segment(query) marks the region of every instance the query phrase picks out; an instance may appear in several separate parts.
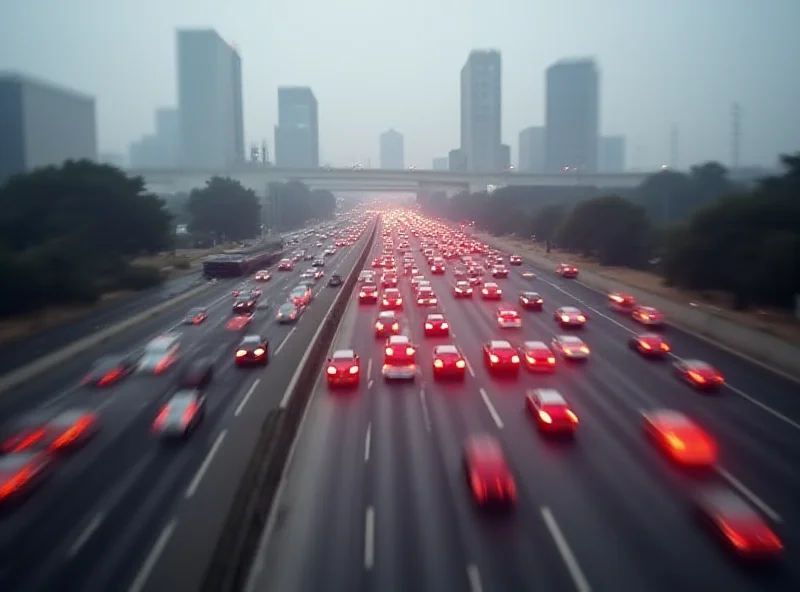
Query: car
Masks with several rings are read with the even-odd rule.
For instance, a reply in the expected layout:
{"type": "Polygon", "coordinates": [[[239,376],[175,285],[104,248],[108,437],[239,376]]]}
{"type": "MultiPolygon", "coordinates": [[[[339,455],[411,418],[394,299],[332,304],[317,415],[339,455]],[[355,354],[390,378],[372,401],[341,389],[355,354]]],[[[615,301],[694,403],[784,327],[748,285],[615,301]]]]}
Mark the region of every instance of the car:
{"type": "Polygon", "coordinates": [[[279,324],[287,324],[296,322],[302,314],[304,308],[292,302],[287,302],[280,306],[276,315],[276,319],[279,324]]]}
{"type": "Polygon", "coordinates": [[[485,282],[481,291],[483,300],[500,300],[502,297],[502,291],[496,283],[492,282],[487,282],[486,284],[485,282]]]}
{"type": "Polygon", "coordinates": [[[415,298],[421,290],[433,290],[430,280],[422,280],[418,282],[412,288],[415,298]]]}
{"type": "Polygon", "coordinates": [[[444,259],[438,258],[433,260],[431,267],[431,273],[435,275],[444,275],[446,270],[446,265],[444,259]]]}
{"type": "Polygon", "coordinates": [[[359,283],[366,283],[364,282],[374,283],[374,279],[375,273],[371,270],[364,269],[359,273],[358,280],[359,283]]]}
{"type": "Polygon", "coordinates": [[[464,446],[464,455],[463,468],[468,487],[474,501],[480,508],[497,507],[509,509],[515,506],[517,495],[517,487],[501,446],[496,438],[488,434],[475,434],[468,437],[464,446]]]}
{"type": "Polygon", "coordinates": [[[191,325],[198,325],[202,323],[207,320],[208,314],[207,309],[202,307],[196,307],[189,310],[185,316],[182,324],[191,325]]]}
{"type": "Polygon", "coordinates": [[[412,290],[416,291],[420,283],[426,281],[424,276],[418,275],[413,275],[411,278],[410,282],[412,290]]]}
{"type": "Polygon", "coordinates": [[[395,288],[387,288],[383,293],[381,303],[381,309],[386,310],[398,310],[403,308],[403,300],[399,289],[395,288]]]}
{"type": "Polygon", "coordinates": [[[499,307],[496,312],[497,324],[500,329],[510,328],[522,328],[522,319],[518,311],[512,307],[503,305],[499,307]]]}
{"type": "Polygon", "coordinates": [[[214,361],[209,357],[203,357],[192,361],[182,368],[178,380],[179,388],[201,389],[206,388],[212,380],[214,375],[214,361]]]}
{"type": "Polygon", "coordinates": [[[312,267],[319,268],[324,267],[325,263],[324,259],[318,258],[312,261],[312,267]]]}
{"type": "Polygon", "coordinates": [[[483,345],[483,355],[485,365],[490,372],[495,373],[508,373],[515,374],[519,372],[520,366],[520,358],[516,349],[508,341],[502,340],[493,340],[483,345]]]}
{"type": "Polygon", "coordinates": [[[554,434],[574,435],[579,423],[578,416],[570,407],[563,395],[558,390],[547,388],[527,390],[525,398],[525,405],[526,409],[536,423],[538,429],[543,433],[554,434]]]}
{"type": "Polygon", "coordinates": [[[435,380],[443,378],[451,378],[463,380],[465,378],[466,366],[466,360],[456,346],[451,344],[436,345],[432,351],[433,376],[435,380]]]}
{"type": "Polygon", "coordinates": [[[715,441],[696,423],[681,412],[669,409],[658,409],[642,413],[644,434],[670,458],[679,465],[697,468],[711,468],[717,463],[718,451],[715,441]]]}
{"type": "Polygon", "coordinates": [[[0,457],[0,505],[12,504],[23,501],[25,497],[33,492],[51,473],[53,462],[52,458],[47,452],[40,450],[25,450],[4,455],[0,457]]]}
{"type": "Polygon", "coordinates": [[[583,340],[576,336],[572,335],[557,335],[552,338],[551,345],[553,351],[558,352],[561,357],[568,360],[577,361],[586,361],[590,356],[590,349],[583,340]]]}
{"type": "Polygon", "coordinates": [[[574,307],[568,306],[557,308],[554,314],[554,320],[563,328],[584,328],[588,317],[580,310],[574,307]]]}
{"type": "Polygon", "coordinates": [[[432,313],[427,315],[424,325],[424,334],[426,337],[437,336],[449,336],[450,333],[449,324],[442,313],[432,313]]]}
{"type": "Polygon", "coordinates": [[[526,271],[521,274],[524,279],[534,279],[536,278],[536,274],[534,272],[530,271],[526,271]]]}
{"type": "Polygon", "coordinates": [[[473,288],[468,281],[457,281],[453,287],[453,294],[455,298],[472,298],[473,292],[473,288]]]}
{"type": "Polygon", "coordinates": [[[387,339],[384,353],[385,355],[382,370],[382,374],[385,380],[393,380],[397,379],[414,380],[417,374],[416,359],[416,349],[407,335],[393,335],[387,339]]]}
{"type": "Polygon", "coordinates": [[[453,269],[453,275],[456,280],[466,280],[467,276],[467,271],[465,267],[458,266],[453,269]]]}
{"type": "Polygon", "coordinates": [[[382,267],[383,266],[383,262],[381,258],[374,258],[371,264],[373,268],[378,269],[382,267]]]}
{"type": "Polygon", "coordinates": [[[434,306],[438,303],[438,299],[432,288],[429,286],[421,286],[417,292],[416,297],[416,301],[419,306],[434,306]]]}
{"type": "Polygon", "coordinates": [[[318,268],[313,268],[313,267],[305,271],[305,273],[311,274],[311,280],[312,278],[315,282],[323,277],[324,277],[325,273],[322,269],[318,268]]]}
{"type": "Polygon", "coordinates": [[[279,262],[278,269],[280,271],[294,271],[294,262],[290,259],[283,259],[279,262]]]}
{"type": "Polygon", "coordinates": [[[561,263],[557,265],[555,270],[555,274],[560,276],[564,278],[573,279],[578,277],[579,273],[578,267],[571,264],[565,263],[561,263]]]}
{"type": "Polygon", "coordinates": [[[230,319],[226,325],[226,329],[230,331],[239,331],[243,329],[249,325],[252,321],[254,317],[254,314],[250,314],[236,315],[230,319]]]}
{"type": "Polygon", "coordinates": [[[300,280],[302,281],[311,283],[316,281],[315,272],[313,271],[304,271],[300,276],[300,280]]]}
{"type": "Polygon", "coordinates": [[[509,274],[508,268],[504,265],[494,265],[492,268],[491,274],[493,278],[507,278],[509,274]]]}
{"type": "Polygon", "coordinates": [[[522,257],[518,255],[513,255],[513,254],[509,256],[509,264],[513,266],[521,266],[522,264],[522,257]]]}
{"type": "Polygon", "coordinates": [[[333,274],[329,279],[328,284],[329,287],[339,287],[343,285],[343,279],[341,275],[337,274],[333,274]]]}
{"type": "Polygon", "coordinates": [[[330,387],[347,386],[358,386],[360,382],[360,357],[352,350],[336,350],[327,361],[327,368],[326,370],[327,382],[330,387]]]}
{"type": "Polygon", "coordinates": [[[518,301],[520,306],[525,310],[542,311],[544,302],[542,297],[538,292],[526,291],[519,294],[518,301]]]}
{"type": "Polygon", "coordinates": [[[707,486],[697,490],[692,499],[693,511],[699,522],[723,543],[737,558],[750,561],[770,561],[783,557],[784,545],[777,534],[762,515],[737,493],[723,486],[707,486]]]}
{"type": "Polygon", "coordinates": [[[375,337],[387,337],[392,335],[396,335],[400,333],[400,322],[395,312],[390,310],[386,310],[379,313],[375,323],[375,337]]]}
{"type": "Polygon", "coordinates": [[[169,440],[186,438],[199,426],[205,415],[206,398],[200,390],[192,389],[181,389],[173,394],[157,415],[153,423],[152,430],[159,436],[169,440]]]}
{"type": "Polygon", "coordinates": [[[360,304],[370,304],[378,302],[378,286],[373,283],[363,283],[358,296],[360,304]]]}
{"type": "Polygon", "coordinates": [[[635,298],[630,294],[619,292],[613,292],[608,295],[608,303],[611,310],[627,314],[631,314],[636,305],[635,298]]]}
{"type": "Polygon", "coordinates": [[[86,443],[96,435],[100,427],[100,419],[97,413],[87,408],[70,408],[53,413],[47,411],[33,412],[15,419],[3,429],[0,450],[4,454],[20,452],[32,449],[56,452],[74,449],[86,443]]]}
{"type": "Polygon", "coordinates": [[[259,335],[252,334],[246,336],[242,339],[237,347],[235,354],[235,362],[237,366],[254,365],[267,365],[269,362],[269,340],[259,335]]]}
{"type": "Polygon", "coordinates": [[[482,277],[478,276],[470,276],[467,281],[468,282],[470,286],[476,287],[482,285],[483,283],[482,277]]]}
{"type": "Polygon", "coordinates": [[[323,251],[323,256],[328,257],[334,256],[336,253],[336,249],[332,247],[325,249],[324,253],[323,251]]]}
{"type": "Polygon", "coordinates": [[[269,281],[271,278],[271,274],[266,270],[261,270],[257,271],[254,277],[255,281],[266,282],[264,281],[269,281]]]}
{"type": "Polygon", "coordinates": [[[398,279],[396,274],[392,273],[384,273],[381,278],[381,282],[380,284],[382,288],[392,288],[397,287],[398,283],[398,279]]]}
{"type": "Polygon", "coordinates": [[[255,307],[256,303],[255,299],[249,297],[247,298],[238,298],[234,303],[231,311],[235,314],[248,314],[252,313],[255,307]]]}
{"type": "Polygon", "coordinates": [[[158,375],[162,374],[171,368],[180,358],[182,336],[178,333],[167,333],[153,339],[146,345],[137,365],[137,371],[158,375]]]}
{"type": "Polygon", "coordinates": [[[255,288],[251,289],[250,294],[250,299],[253,300],[257,300],[262,296],[263,292],[261,288],[255,288]]]}
{"type": "Polygon", "coordinates": [[[117,382],[136,370],[137,364],[137,360],[134,356],[126,355],[110,355],[102,357],[95,362],[81,381],[83,386],[107,387],[117,383],[117,382]]]}
{"type": "Polygon", "coordinates": [[[725,384],[725,380],[722,374],[709,364],[703,361],[694,359],[678,359],[673,366],[675,373],[679,378],[698,390],[712,391],[717,390],[725,384]]]}
{"type": "Polygon", "coordinates": [[[235,299],[241,296],[250,289],[248,287],[246,284],[240,286],[236,288],[232,291],[232,295],[235,299]]]}
{"type": "Polygon", "coordinates": [[[670,353],[671,348],[664,338],[664,337],[658,334],[648,333],[640,333],[632,336],[629,340],[629,347],[635,351],[647,357],[658,357],[662,358],[670,353]]]}
{"type": "Polygon", "coordinates": [[[525,341],[519,349],[519,352],[526,368],[533,372],[553,372],[556,368],[556,356],[547,344],[541,341],[525,341]]]}
{"type": "Polygon", "coordinates": [[[304,253],[303,258],[302,256],[303,261],[312,261],[314,260],[316,256],[312,253],[304,253]]]}
{"type": "Polygon", "coordinates": [[[303,307],[307,306],[313,298],[313,293],[309,286],[304,284],[300,284],[292,289],[287,299],[295,304],[295,305],[303,307]]]}
{"type": "Polygon", "coordinates": [[[634,308],[631,314],[632,320],[646,326],[654,328],[654,329],[661,328],[665,325],[665,319],[663,313],[654,307],[637,305],[634,308]]]}

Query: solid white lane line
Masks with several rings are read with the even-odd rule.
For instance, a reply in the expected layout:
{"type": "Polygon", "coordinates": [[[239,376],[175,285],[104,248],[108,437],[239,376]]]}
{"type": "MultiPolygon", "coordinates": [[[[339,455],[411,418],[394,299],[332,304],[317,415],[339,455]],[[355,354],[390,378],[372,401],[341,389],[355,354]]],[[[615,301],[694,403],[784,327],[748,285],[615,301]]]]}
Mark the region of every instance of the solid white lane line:
{"type": "Polygon", "coordinates": [[[470,588],[470,592],[483,592],[483,590],[479,571],[477,566],[473,564],[469,564],[466,569],[470,588]]]}
{"type": "Polygon", "coordinates": [[[276,349],[273,354],[273,356],[277,356],[280,352],[288,340],[297,329],[297,324],[295,324],[289,332],[281,342],[276,349]]]}
{"type": "Polygon", "coordinates": [[[364,566],[366,570],[371,570],[374,564],[374,552],[375,520],[375,512],[373,507],[369,506],[366,511],[364,547],[364,566]]]}
{"type": "Polygon", "coordinates": [[[576,588],[580,592],[591,592],[591,588],[561,530],[552,513],[548,507],[541,507],[541,513],[546,525],[570,573],[576,588]]]}
{"type": "Polygon", "coordinates": [[[373,361],[371,357],[368,361],[367,368],[367,379],[370,379],[371,377],[373,361]]]}
{"type": "Polygon", "coordinates": [[[800,424],[796,422],[774,409],[763,403],[741,390],[731,385],[725,384],[726,387],[733,392],[764,411],[768,413],[777,419],[782,421],[791,427],[797,430],[800,430],[800,424]]]}
{"type": "Polygon", "coordinates": [[[370,456],[371,442],[371,421],[367,428],[365,438],[365,446],[364,459],[365,463],[369,461],[370,456]]]}
{"type": "Polygon", "coordinates": [[[468,371],[473,378],[475,377],[475,372],[471,364],[468,359],[465,356],[464,358],[467,368],[468,371]]]}
{"type": "Polygon", "coordinates": [[[499,429],[503,429],[504,425],[502,420],[499,415],[492,403],[485,389],[481,387],[479,390],[481,397],[494,421],[499,429]]]}
{"type": "Polygon", "coordinates": [[[425,391],[426,390],[422,389],[419,391],[419,395],[422,408],[423,416],[424,421],[426,430],[429,432],[431,431],[431,422],[427,404],[425,391]]]}
{"type": "Polygon", "coordinates": [[[102,523],[105,518],[105,514],[102,512],[97,512],[78,537],[70,548],[68,554],[70,558],[76,556],[102,523]]]}
{"type": "Polygon", "coordinates": [[[371,389],[373,385],[373,380],[369,380],[368,385],[367,384],[368,389],[371,389]]]}
{"type": "Polygon", "coordinates": [[[176,527],[177,521],[173,518],[162,531],[137,574],[133,582],[127,592],[141,592],[143,589],[152,571],[164,550],[176,527]]]}
{"type": "Polygon", "coordinates": [[[765,502],[758,497],[753,491],[748,488],[740,481],[722,467],[717,467],[718,474],[736,489],[754,505],[756,506],[775,523],[781,523],[782,519],[779,514],[775,511],[765,502]]]}
{"type": "Polygon", "coordinates": [[[188,499],[193,496],[208,469],[223,441],[226,435],[227,431],[226,429],[221,431],[208,453],[202,464],[195,475],[186,491],[185,498],[188,499]]]}
{"type": "Polygon", "coordinates": [[[251,396],[259,384],[261,380],[257,378],[246,393],[237,407],[234,412],[234,416],[238,417],[243,409],[245,407],[251,396]]]}

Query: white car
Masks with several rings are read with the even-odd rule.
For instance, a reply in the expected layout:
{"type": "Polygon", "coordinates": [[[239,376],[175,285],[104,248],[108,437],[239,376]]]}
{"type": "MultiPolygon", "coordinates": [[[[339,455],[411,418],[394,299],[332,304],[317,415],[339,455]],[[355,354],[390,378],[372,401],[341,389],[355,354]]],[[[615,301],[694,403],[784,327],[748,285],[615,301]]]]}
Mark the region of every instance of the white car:
{"type": "Polygon", "coordinates": [[[497,311],[497,321],[498,327],[502,329],[509,328],[522,328],[522,319],[518,311],[510,307],[500,307],[497,311]]]}

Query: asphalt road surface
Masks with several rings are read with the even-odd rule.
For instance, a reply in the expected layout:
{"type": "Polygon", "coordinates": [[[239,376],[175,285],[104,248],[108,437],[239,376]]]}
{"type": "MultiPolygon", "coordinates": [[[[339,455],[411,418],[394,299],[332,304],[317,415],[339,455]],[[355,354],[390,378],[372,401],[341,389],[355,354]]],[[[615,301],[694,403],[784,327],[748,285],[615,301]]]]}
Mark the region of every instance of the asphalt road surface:
{"type": "MultiPolygon", "coordinates": [[[[453,299],[451,268],[445,276],[429,276],[453,331],[450,338],[426,339],[421,331],[426,314],[434,309],[405,306],[403,329],[419,347],[421,374],[413,384],[384,384],[381,375],[383,341],[373,335],[377,307],[350,304],[333,347],[354,349],[360,356],[365,378],[357,392],[328,391],[322,371],[290,466],[254,564],[247,592],[285,591],[472,592],[542,591],[553,592],[793,591],[800,590],[800,392],[799,386],[683,332],[667,330],[674,352],[681,357],[704,359],[718,367],[730,382],[719,395],[700,395],[673,377],[670,363],[644,360],[626,346],[634,324],[607,309],[604,295],[548,274],[528,281],[520,275],[527,267],[512,267],[509,279],[499,280],[506,302],[515,302],[521,290],[538,291],[545,299],[545,312],[524,312],[523,329],[497,329],[494,303],[453,299]],[[643,436],[639,410],[668,407],[684,411],[716,437],[721,451],[720,470],[709,478],[736,489],[776,523],[787,547],[787,559],[773,570],[742,570],[691,516],[688,501],[696,480],[674,468],[643,436]],[[561,364],[553,376],[536,376],[523,370],[516,381],[489,377],[481,360],[481,345],[492,338],[547,341],[559,331],[552,320],[555,307],[582,306],[591,318],[582,336],[592,350],[591,359],[580,367],[561,364]],[[520,503],[512,517],[486,517],[475,511],[461,471],[462,445],[469,433],[490,432],[501,440],[517,480],[520,503]],[[568,398],[581,420],[575,443],[567,444],[542,440],[523,408],[524,390],[552,386],[568,398]],[[464,385],[433,382],[430,351],[435,343],[456,343],[469,362],[464,385]]],[[[412,302],[408,278],[400,282],[405,302],[412,302]]],[[[422,270],[428,270],[413,239],[411,248],[422,270]]]]}
{"type": "MultiPolygon", "coordinates": [[[[149,558],[154,544],[161,539],[166,526],[177,533],[174,516],[207,488],[236,487],[237,483],[219,483],[223,452],[236,452],[244,425],[257,426],[269,407],[277,405],[283,390],[273,396],[270,387],[280,388],[299,362],[310,337],[328,309],[337,289],[327,287],[327,278],[334,273],[347,274],[365,245],[366,234],[352,246],[339,249],[335,256],[326,258],[325,277],[319,280],[311,306],[295,325],[278,325],[273,316],[310,262],[299,262],[294,272],[275,272],[271,281],[262,284],[264,298],[273,304],[268,311],[257,311],[254,322],[244,333],[260,333],[270,339],[271,364],[263,369],[239,369],[234,366],[233,351],[243,333],[227,331],[225,324],[231,317],[232,289],[242,281],[224,281],[185,303],[185,307],[147,322],[64,367],[30,383],[0,409],[4,420],[30,409],[57,409],[77,406],[93,408],[101,415],[102,429],[95,439],[58,464],[53,476],[24,503],[0,514],[0,590],[98,592],[140,590],[156,561],[149,558]],[[136,351],[155,335],[175,328],[183,333],[184,358],[211,356],[217,360],[215,377],[208,391],[206,418],[199,430],[180,446],[164,446],[149,430],[157,411],[175,387],[175,372],[162,377],[130,376],[111,389],[91,390],[75,387],[93,359],[110,352],[136,351]],[[208,306],[209,320],[198,326],[179,325],[187,309],[196,306],[208,306]]],[[[194,515],[183,515],[185,521],[202,523],[209,519],[207,509],[194,508],[194,515]]],[[[202,566],[190,563],[182,568],[202,572],[202,566]]]]}

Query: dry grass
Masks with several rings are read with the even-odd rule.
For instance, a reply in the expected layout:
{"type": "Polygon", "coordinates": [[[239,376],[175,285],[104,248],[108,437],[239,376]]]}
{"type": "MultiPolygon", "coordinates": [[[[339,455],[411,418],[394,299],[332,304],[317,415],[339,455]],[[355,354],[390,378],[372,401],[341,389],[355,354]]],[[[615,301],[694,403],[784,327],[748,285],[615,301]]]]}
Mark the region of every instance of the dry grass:
{"type": "Polygon", "coordinates": [[[624,285],[634,287],[684,305],[693,302],[707,307],[719,315],[739,324],[764,331],[795,344],[800,344],[800,324],[790,313],[781,310],[761,309],[744,312],[733,310],[731,296],[723,293],[700,293],[682,290],[664,285],[661,277],[655,274],[627,268],[603,267],[591,259],[554,250],[548,255],[543,248],[522,240],[504,237],[499,238],[476,232],[476,237],[488,243],[494,243],[508,250],[522,255],[531,254],[549,259],[554,262],[570,262],[597,275],[619,281],[621,290],[624,285]]]}
{"type": "Polygon", "coordinates": [[[156,267],[160,269],[167,268],[174,268],[178,269],[188,264],[190,268],[195,268],[199,266],[202,259],[210,255],[218,254],[231,247],[229,246],[219,246],[214,248],[204,249],[178,249],[175,253],[167,252],[153,256],[137,258],[134,262],[136,264],[156,267]]]}

